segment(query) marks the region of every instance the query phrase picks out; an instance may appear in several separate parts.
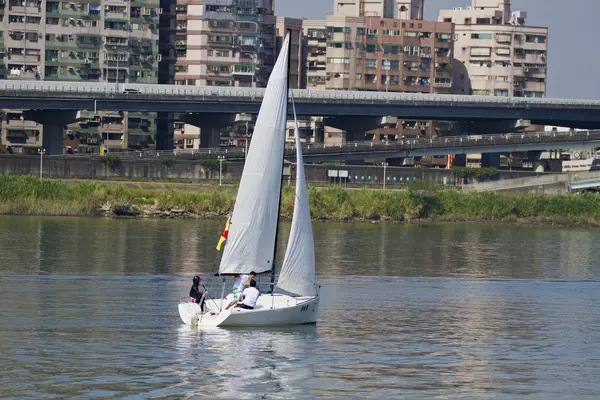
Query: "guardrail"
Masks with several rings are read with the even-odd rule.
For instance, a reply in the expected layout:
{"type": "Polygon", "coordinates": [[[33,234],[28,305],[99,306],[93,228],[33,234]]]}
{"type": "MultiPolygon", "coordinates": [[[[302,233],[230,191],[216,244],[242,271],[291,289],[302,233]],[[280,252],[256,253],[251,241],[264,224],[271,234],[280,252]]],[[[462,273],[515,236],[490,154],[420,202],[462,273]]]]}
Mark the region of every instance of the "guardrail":
{"type": "MultiPolygon", "coordinates": [[[[159,97],[164,100],[205,99],[234,99],[260,102],[264,94],[264,88],[197,87],[193,86],[119,83],[97,83],[50,81],[22,81],[0,80],[0,97],[26,97],[34,94],[38,97],[56,97],[60,94],[73,97],[82,97],[102,99],[107,98],[124,98],[139,99],[159,97]]],[[[502,105],[521,108],[534,107],[557,107],[600,108],[600,101],[568,99],[530,98],[483,96],[377,92],[293,89],[294,99],[299,102],[324,101],[336,101],[356,103],[364,102],[369,103],[402,104],[410,103],[427,104],[447,103],[467,106],[502,105]]]]}
{"type": "MultiPolygon", "coordinates": [[[[468,147],[472,148],[507,145],[577,142],[600,141],[600,129],[591,131],[565,132],[514,133],[502,135],[479,135],[408,139],[384,142],[363,141],[357,142],[349,142],[340,145],[320,144],[303,144],[302,150],[305,157],[315,156],[349,154],[365,154],[377,158],[377,153],[389,153],[405,151],[431,149],[440,150],[440,155],[447,154],[453,154],[453,149],[468,147]]],[[[239,160],[245,157],[245,148],[213,148],[211,149],[158,151],[112,151],[105,155],[115,155],[123,159],[171,158],[201,160],[215,160],[221,157],[227,160],[239,160]]],[[[286,145],[285,155],[288,159],[296,155],[295,147],[286,145]]],[[[69,157],[87,157],[96,158],[101,156],[97,154],[91,155],[69,155],[69,157]]],[[[66,155],[55,155],[49,157],[63,157],[66,155]]]]}

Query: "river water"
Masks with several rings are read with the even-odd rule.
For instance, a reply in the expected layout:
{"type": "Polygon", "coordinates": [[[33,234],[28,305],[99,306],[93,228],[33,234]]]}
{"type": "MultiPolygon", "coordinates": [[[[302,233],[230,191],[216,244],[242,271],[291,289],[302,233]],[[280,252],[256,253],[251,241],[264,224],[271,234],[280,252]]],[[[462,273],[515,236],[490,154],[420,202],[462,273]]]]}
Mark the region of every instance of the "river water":
{"type": "MultiPolygon", "coordinates": [[[[172,221],[21,217],[0,217],[0,398],[252,398],[275,399],[326,398],[555,399],[600,397],[600,301],[600,230],[459,225],[421,226],[364,224],[315,223],[317,271],[321,288],[321,310],[318,325],[284,329],[200,330],[184,326],[178,318],[177,303],[187,294],[193,274],[208,276],[215,268],[216,245],[223,221],[172,221]]],[[[283,254],[286,237],[282,234],[279,254],[283,254]]],[[[213,277],[211,292],[221,292],[213,277]]]]}

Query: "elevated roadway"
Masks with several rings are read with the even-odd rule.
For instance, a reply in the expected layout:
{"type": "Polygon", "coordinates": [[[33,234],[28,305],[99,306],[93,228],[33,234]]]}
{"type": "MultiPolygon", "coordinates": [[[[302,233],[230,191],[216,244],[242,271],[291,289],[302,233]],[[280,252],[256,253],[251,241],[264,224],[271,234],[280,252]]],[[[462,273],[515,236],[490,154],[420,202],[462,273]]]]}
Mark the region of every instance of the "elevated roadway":
{"type": "MultiPolygon", "coordinates": [[[[557,125],[584,128],[600,128],[600,101],[581,100],[450,95],[343,91],[293,90],[293,94],[297,105],[298,115],[307,116],[348,117],[380,117],[390,115],[405,119],[473,121],[496,120],[528,120],[535,124],[557,125]]],[[[0,80],[0,108],[11,109],[43,110],[136,111],[214,114],[258,113],[265,89],[247,88],[199,87],[192,86],[90,83],[50,81],[24,81],[0,80]]]]}
{"type": "MultiPolygon", "coordinates": [[[[308,162],[361,160],[375,158],[399,158],[456,154],[526,152],[540,152],[546,150],[596,147],[600,146],[600,130],[569,132],[516,133],[502,135],[478,135],[413,139],[388,142],[374,142],[370,141],[352,142],[337,146],[318,144],[303,144],[303,151],[304,159],[308,162]]],[[[216,160],[219,156],[226,160],[243,160],[245,156],[244,149],[236,148],[215,148],[213,149],[140,152],[112,153],[121,157],[134,157],[138,158],[157,157],[172,157],[202,160],[216,160]]],[[[296,153],[294,147],[287,147],[285,153],[286,158],[293,161],[296,153]]],[[[90,157],[85,154],[77,157],[90,157]]]]}

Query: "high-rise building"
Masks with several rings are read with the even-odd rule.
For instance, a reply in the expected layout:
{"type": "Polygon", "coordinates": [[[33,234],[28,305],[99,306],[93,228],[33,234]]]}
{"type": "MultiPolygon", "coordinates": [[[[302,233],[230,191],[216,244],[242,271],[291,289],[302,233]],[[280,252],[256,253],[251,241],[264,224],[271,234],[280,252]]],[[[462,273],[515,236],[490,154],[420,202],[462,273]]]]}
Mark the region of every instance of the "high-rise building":
{"type": "Polygon", "coordinates": [[[175,51],[176,55],[175,76],[175,83],[182,85],[248,87],[257,87],[264,86],[274,62],[275,52],[275,19],[272,0],[204,0],[193,5],[186,0],[177,0],[176,13],[175,51]]]}
{"type": "Polygon", "coordinates": [[[454,78],[461,93],[479,95],[527,97],[544,97],[546,93],[546,80],[548,29],[543,27],[532,27],[526,26],[527,13],[518,11],[512,13],[509,0],[473,0],[472,6],[440,11],[438,20],[455,24],[455,49],[454,58],[463,64],[460,69],[456,68],[454,78]]]}
{"type": "MultiPolygon", "coordinates": [[[[186,0],[176,0],[176,16],[174,37],[175,55],[175,84],[182,85],[244,87],[264,87],[274,64],[276,53],[276,43],[274,7],[273,0],[205,0],[190,3],[186,0]]],[[[200,142],[200,129],[196,124],[184,123],[189,121],[175,122],[175,148],[196,148],[200,142]]]]}
{"type": "MultiPolygon", "coordinates": [[[[0,78],[75,81],[104,81],[108,84],[125,83],[158,83],[158,46],[159,19],[161,12],[159,0],[139,0],[132,2],[121,0],[99,0],[92,3],[84,2],[25,0],[9,0],[7,8],[5,2],[0,3],[0,56],[0,78]]],[[[121,148],[153,145],[155,140],[155,114],[99,113],[70,124],[65,134],[68,141],[76,151],[97,148],[103,140],[105,145],[121,148]]],[[[2,142],[9,144],[18,151],[28,147],[40,148],[43,136],[43,127],[32,121],[24,120],[20,111],[8,111],[4,115],[2,123],[2,142]]]]}

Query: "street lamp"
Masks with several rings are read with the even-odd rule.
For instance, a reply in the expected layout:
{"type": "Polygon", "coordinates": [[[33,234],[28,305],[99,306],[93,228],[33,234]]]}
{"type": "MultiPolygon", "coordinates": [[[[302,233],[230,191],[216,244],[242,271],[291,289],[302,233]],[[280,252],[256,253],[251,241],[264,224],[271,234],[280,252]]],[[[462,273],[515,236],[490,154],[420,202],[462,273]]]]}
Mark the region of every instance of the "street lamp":
{"type": "Polygon", "coordinates": [[[43,175],[43,156],[45,153],[45,149],[41,148],[42,149],[38,149],[38,153],[40,154],[40,179],[42,179],[43,175]]]}
{"type": "Polygon", "coordinates": [[[218,156],[219,164],[219,187],[223,186],[222,185],[222,164],[224,160],[225,162],[225,156],[218,156]]]}
{"type": "Polygon", "coordinates": [[[386,189],[386,169],[388,165],[388,163],[386,162],[382,162],[383,170],[383,191],[387,190],[386,189]]]}

